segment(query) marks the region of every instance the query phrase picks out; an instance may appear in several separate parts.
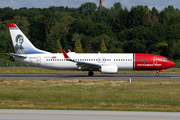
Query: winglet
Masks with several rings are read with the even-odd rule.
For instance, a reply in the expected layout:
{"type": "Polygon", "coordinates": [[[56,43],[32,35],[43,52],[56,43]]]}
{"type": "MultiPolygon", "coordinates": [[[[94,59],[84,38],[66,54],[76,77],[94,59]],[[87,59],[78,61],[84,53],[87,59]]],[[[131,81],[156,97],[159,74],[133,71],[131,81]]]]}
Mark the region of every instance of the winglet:
{"type": "Polygon", "coordinates": [[[69,59],[69,57],[64,50],[65,49],[61,49],[63,53],[65,59],[69,59]]]}
{"type": "Polygon", "coordinates": [[[71,52],[68,48],[68,53],[70,53],[71,52]]]}

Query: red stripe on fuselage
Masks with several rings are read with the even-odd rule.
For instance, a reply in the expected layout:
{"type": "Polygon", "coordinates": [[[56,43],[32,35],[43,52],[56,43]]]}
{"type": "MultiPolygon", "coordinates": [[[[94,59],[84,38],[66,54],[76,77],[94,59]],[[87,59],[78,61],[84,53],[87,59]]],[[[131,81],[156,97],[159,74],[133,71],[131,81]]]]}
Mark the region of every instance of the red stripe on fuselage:
{"type": "Polygon", "coordinates": [[[169,68],[168,61],[162,61],[162,58],[166,59],[168,59],[162,56],[151,54],[135,54],[135,60],[134,58],[135,62],[135,70],[160,70],[169,68]]]}

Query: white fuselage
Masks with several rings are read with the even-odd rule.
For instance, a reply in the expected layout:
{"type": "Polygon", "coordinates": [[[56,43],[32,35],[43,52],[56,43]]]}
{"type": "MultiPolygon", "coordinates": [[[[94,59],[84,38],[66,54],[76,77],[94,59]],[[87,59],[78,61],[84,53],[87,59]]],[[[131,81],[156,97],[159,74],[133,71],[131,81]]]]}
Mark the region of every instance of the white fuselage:
{"type": "MultiPolygon", "coordinates": [[[[107,54],[94,53],[84,54],[86,53],[81,54],[75,53],[71,52],[73,53],[67,53],[70,58],[77,61],[84,62],[92,63],[102,65],[100,66],[107,65],[116,65],[118,68],[118,70],[133,70],[133,66],[134,62],[133,58],[133,54],[115,54],[105,53],[107,54]]],[[[15,57],[16,60],[30,65],[37,66],[44,68],[50,69],[61,70],[79,70],[79,69],[75,62],[68,61],[67,62],[62,53],[60,53],[58,54],[26,54],[26,58],[15,57]]]]}

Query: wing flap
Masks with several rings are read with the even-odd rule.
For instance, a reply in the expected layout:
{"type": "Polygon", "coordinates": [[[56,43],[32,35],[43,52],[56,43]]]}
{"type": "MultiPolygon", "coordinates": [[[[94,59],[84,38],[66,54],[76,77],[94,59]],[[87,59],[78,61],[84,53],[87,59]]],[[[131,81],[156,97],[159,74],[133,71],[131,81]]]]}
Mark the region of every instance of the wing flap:
{"type": "Polygon", "coordinates": [[[78,64],[76,65],[82,69],[80,70],[87,70],[94,69],[92,70],[96,69],[94,70],[99,69],[101,68],[101,65],[87,62],[84,62],[74,61],[78,64]]]}

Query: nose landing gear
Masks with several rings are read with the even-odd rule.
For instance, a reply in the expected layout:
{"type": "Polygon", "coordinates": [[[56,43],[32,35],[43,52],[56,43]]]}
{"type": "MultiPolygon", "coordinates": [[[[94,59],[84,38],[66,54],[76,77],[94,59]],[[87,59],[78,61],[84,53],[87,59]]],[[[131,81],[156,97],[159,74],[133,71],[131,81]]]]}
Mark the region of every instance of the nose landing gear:
{"type": "Polygon", "coordinates": [[[164,72],[165,70],[163,68],[162,70],[158,70],[156,74],[156,76],[159,76],[159,72],[164,72]]]}
{"type": "Polygon", "coordinates": [[[156,76],[159,76],[159,71],[157,71],[156,76]]]}

